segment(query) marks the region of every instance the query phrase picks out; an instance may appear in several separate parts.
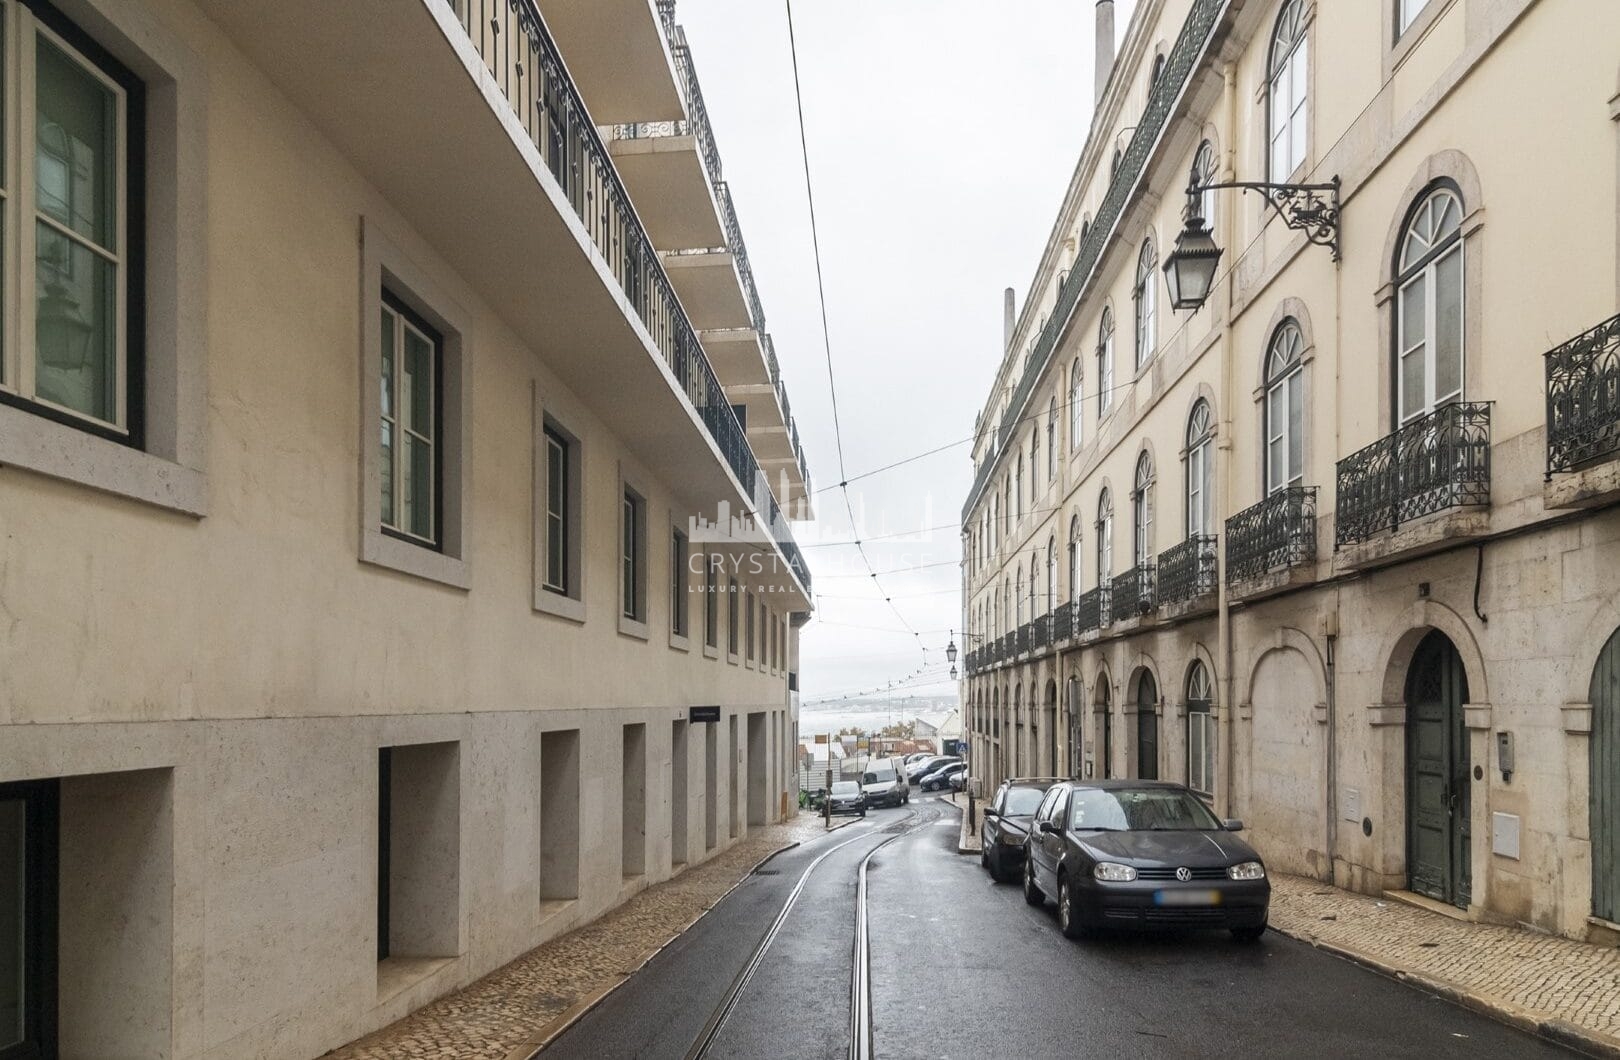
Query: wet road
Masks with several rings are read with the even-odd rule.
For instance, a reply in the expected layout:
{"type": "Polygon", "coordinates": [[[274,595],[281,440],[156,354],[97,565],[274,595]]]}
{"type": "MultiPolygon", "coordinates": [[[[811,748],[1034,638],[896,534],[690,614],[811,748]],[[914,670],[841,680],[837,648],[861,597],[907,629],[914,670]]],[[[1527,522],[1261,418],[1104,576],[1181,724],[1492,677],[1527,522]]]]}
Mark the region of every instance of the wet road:
{"type": "Polygon", "coordinates": [[[852,975],[859,867],[868,857],[868,921],[872,1055],[880,1058],[1125,1057],[1555,1057],[1570,1053],[1271,932],[1257,946],[1237,946],[1223,933],[1122,937],[1087,943],[1068,942],[1057,932],[1053,908],[1028,908],[1016,885],[994,885],[973,858],[955,854],[958,813],[948,802],[916,797],[908,808],[873,812],[866,820],[775,858],[542,1054],[546,1058],[685,1057],[711,1029],[705,1057],[851,1057],[852,975]],[[716,1031],[712,1021],[802,879],[799,895],[716,1031]]]}

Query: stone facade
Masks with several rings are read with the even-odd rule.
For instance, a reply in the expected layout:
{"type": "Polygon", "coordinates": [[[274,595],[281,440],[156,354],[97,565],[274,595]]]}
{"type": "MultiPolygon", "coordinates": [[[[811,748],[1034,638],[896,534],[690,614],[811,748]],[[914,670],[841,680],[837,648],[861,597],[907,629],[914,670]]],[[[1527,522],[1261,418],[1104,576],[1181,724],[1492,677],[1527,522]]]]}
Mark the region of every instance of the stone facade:
{"type": "Polygon", "coordinates": [[[1198,787],[1223,816],[1240,818],[1271,865],[1373,894],[1410,889],[1442,898],[1476,920],[1525,923],[1573,938],[1615,941],[1613,876],[1602,864],[1620,832],[1619,689],[1611,674],[1620,657],[1620,493],[1616,489],[1616,317],[1620,66],[1596,41],[1620,32],[1620,12],[1526,0],[1343,4],[1304,0],[1143,0],[1126,31],[1071,184],[979,423],[973,492],[964,510],[966,624],[971,652],[962,695],[972,722],[975,771],[987,788],[1009,774],[1154,775],[1198,787]],[[1315,244],[1256,192],[1213,190],[1199,199],[1222,255],[1209,299],[1196,309],[1172,309],[1162,268],[1182,228],[1190,166],[1200,182],[1338,183],[1336,247],[1315,244]],[[1576,397],[1542,355],[1583,334],[1571,347],[1576,397]],[[1157,299],[1138,367],[1144,274],[1157,299]],[[1112,320],[1112,386],[1103,359],[1107,318],[1112,320]],[[1580,459],[1557,457],[1573,426],[1580,459]],[[1448,218],[1415,243],[1433,208],[1448,218]]]}

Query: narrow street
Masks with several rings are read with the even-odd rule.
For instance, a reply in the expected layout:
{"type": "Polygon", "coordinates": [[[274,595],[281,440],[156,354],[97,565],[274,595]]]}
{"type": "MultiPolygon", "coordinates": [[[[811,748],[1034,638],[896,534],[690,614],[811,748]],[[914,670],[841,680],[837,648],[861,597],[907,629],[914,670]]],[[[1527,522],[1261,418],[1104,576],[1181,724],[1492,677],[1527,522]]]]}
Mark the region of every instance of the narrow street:
{"type": "Polygon", "coordinates": [[[1568,1055],[1551,1045],[1272,932],[1256,947],[1237,946],[1223,933],[1117,937],[1089,943],[1070,943],[1057,932],[1052,908],[1028,908],[1016,887],[993,885],[974,858],[956,854],[957,810],[936,797],[920,797],[905,809],[873,811],[867,819],[773,859],[542,1054],[552,1057],[847,1057],[851,1052],[851,973],[860,865],[868,856],[871,1054],[882,1058],[1113,1056],[1225,1056],[1372,1055],[1396,1057],[1535,1057],[1568,1055]],[[712,1020],[802,878],[805,886],[717,1029],[712,1020]]]}

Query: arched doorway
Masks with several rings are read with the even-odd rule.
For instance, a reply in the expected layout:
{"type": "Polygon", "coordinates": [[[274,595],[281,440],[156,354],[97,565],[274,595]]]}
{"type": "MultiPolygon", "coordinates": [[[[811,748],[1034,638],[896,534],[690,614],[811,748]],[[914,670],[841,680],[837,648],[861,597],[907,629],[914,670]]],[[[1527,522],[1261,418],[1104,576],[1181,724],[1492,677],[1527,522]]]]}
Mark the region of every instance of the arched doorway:
{"type": "Polygon", "coordinates": [[[1139,675],[1134,706],[1136,710],[1136,777],[1140,779],[1158,779],[1158,716],[1156,712],[1158,697],[1155,680],[1150,672],[1144,669],[1139,675]]]}
{"type": "Polygon", "coordinates": [[[1081,778],[1083,766],[1082,689],[1078,677],[1070,677],[1066,683],[1066,705],[1068,716],[1068,749],[1067,776],[1074,778],[1081,778]]]}
{"type": "Polygon", "coordinates": [[[1600,655],[1591,680],[1590,697],[1592,712],[1590,747],[1590,790],[1589,803],[1593,874],[1593,915],[1611,922],[1620,921],[1620,630],[1609,639],[1600,655]]]}
{"type": "Polygon", "coordinates": [[[1464,908],[1469,904],[1471,880],[1470,807],[1470,755],[1463,708],[1469,697],[1463,662],[1453,642],[1437,629],[1426,635],[1414,654],[1406,680],[1407,732],[1407,846],[1409,887],[1414,892],[1464,908]]]}
{"type": "Polygon", "coordinates": [[[1055,679],[1049,679],[1046,686],[1044,723],[1049,734],[1045,770],[1047,776],[1059,776],[1057,709],[1057,685],[1055,679]]]}
{"type": "Polygon", "coordinates": [[[1112,752],[1112,724],[1110,683],[1105,676],[1098,681],[1096,695],[1096,711],[1099,730],[1097,751],[1099,761],[1097,770],[1104,779],[1113,777],[1112,752]]]}

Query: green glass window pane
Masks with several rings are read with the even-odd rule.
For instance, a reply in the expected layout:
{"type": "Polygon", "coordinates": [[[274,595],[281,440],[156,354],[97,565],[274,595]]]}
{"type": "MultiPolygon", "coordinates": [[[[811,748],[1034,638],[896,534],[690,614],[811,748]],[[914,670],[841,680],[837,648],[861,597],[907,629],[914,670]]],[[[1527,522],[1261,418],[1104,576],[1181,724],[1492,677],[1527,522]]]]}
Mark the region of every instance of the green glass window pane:
{"type": "Polygon", "coordinates": [[[394,475],[395,464],[394,425],[385,420],[381,424],[380,453],[381,518],[384,525],[397,525],[394,507],[395,486],[394,475]]]}
{"type": "Polygon", "coordinates": [[[1401,291],[1401,345],[1403,349],[1409,349],[1423,341],[1426,324],[1426,277],[1421,275],[1401,291]]]}
{"type": "Polygon", "coordinates": [[[117,101],[113,91],[42,35],[36,39],[36,201],[39,212],[105,248],[116,249],[117,155],[117,101]]]}
{"type": "Polygon", "coordinates": [[[0,1049],[20,1044],[28,1032],[25,1021],[26,987],[25,917],[26,873],[26,803],[19,799],[0,800],[0,1049]]]}
{"type": "Polygon", "coordinates": [[[408,461],[406,485],[406,507],[410,522],[409,529],[412,534],[425,539],[432,539],[434,535],[433,516],[433,451],[432,446],[413,436],[406,434],[405,439],[408,461]]]}
{"type": "Polygon", "coordinates": [[[432,343],[412,328],[405,328],[403,367],[408,385],[407,396],[401,395],[406,405],[409,427],[413,432],[435,440],[435,427],[433,413],[433,363],[434,351],[432,343]]]}
{"type": "Polygon", "coordinates": [[[1290,482],[1300,479],[1302,475],[1303,438],[1304,428],[1303,390],[1301,376],[1296,373],[1289,381],[1287,386],[1289,403],[1288,466],[1288,476],[1290,482]]]}
{"type": "Polygon", "coordinates": [[[1426,377],[1423,347],[1402,358],[1402,385],[1401,416],[1403,421],[1424,411],[1427,407],[1426,377]]]}
{"type": "Polygon", "coordinates": [[[394,401],[395,350],[396,346],[394,314],[385,307],[381,314],[381,415],[392,420],[395,416],[394,401]]]}
{"type": "Polygon", "coordinates": [[[42,222],[36,224],[36,392],[41,398],[91,417],[112,423],[117,420],[116,267],[98,254],[42,222]]]}

